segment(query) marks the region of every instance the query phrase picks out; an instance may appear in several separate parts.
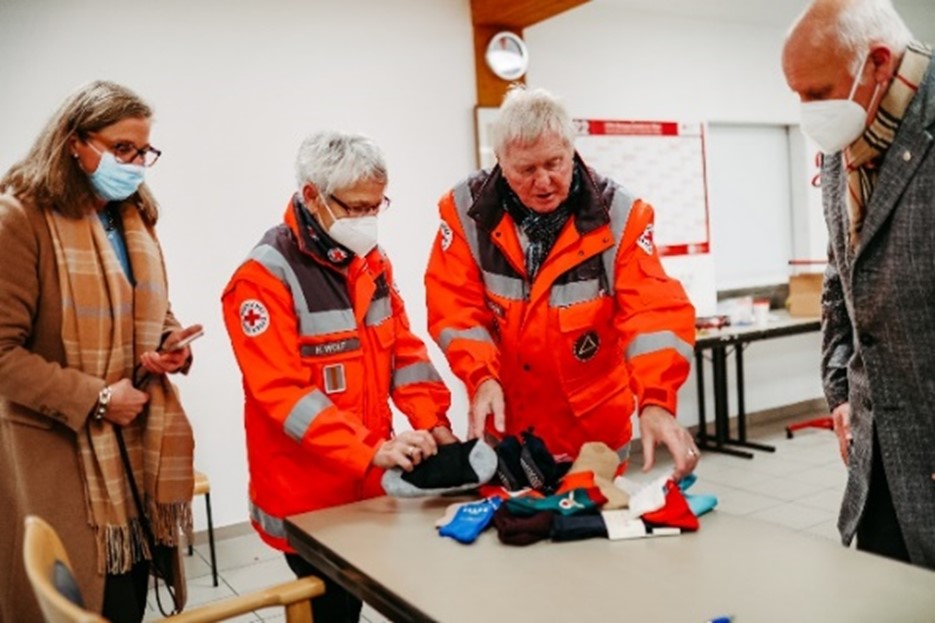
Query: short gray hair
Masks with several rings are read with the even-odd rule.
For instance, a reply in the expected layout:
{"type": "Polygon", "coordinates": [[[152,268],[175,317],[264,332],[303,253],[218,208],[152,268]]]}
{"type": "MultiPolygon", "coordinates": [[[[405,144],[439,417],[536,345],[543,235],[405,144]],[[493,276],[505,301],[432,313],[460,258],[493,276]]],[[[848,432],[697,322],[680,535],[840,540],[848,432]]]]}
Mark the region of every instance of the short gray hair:
{"type": "Polygon", "coordinates": [[[882,44],[900,53],[906,48],[913,38],[911,31],[897,12],[890,0],[855,0],[843,8],[838,16],[837,31],[838,40],[844,49],[854,54],[852,73],[856,75],[861,70],[859,66],[864,56],[873,44],[882,44]]]}
{"type": "Polygon", "coordinates": [[[862,63],[869,48],[875,44],[885,45],[897,53],[902,53],[913,39],[913,35],[894,7],[891,0],[815,0],[805,11],[795,24],[793,30],[804,20],[811,18],[823,9],[833,12],[834,19],[816,20],[815,29],[812,34],[812,45],[819,49],[829,43],[837,44],[844,51],[851,55],[850,75],[856,75],[860,72],[862,63]]]}
{"type": "Polygon", "coordinates": [[[296,160],[296,176],[299,192],[308,183],[312,183],[322,194],[329,194],[335,191],[352,186],[362,181],[373,181],[386,183],[388,179],[387,169],[382,152],[373,140],[363,135],[329,131],[316,133],[306,138],[300,146],[296,160]]]}
{"type": "Polygon", "coordinates": [[[499,110],[499,114],[491,127],[491,144],[496,155],[500,157],[509,144],[529,145],[537,141],[540,137],[549,132],[555,133],[566,143],[569,148],[573,148],[576,133],[569,114],[561,101],[549,92],[541,88],[527,89],[522,85],[517,84],[510,87],[499,110]]]}

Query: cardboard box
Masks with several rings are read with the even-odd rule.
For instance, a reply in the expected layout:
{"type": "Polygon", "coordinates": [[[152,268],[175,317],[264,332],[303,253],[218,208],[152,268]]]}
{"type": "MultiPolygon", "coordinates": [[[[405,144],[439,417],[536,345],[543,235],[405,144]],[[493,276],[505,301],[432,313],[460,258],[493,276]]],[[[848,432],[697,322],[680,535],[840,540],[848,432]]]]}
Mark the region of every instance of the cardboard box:
{"type": "Polygon", "coordinates": [[[819,317],[821,313],[821,297],[823,277],[823,273],[804,273],[790,276],[789,287],[789,297],[787,301],[787,307],[791,316],[796,317],[819,317]]]}

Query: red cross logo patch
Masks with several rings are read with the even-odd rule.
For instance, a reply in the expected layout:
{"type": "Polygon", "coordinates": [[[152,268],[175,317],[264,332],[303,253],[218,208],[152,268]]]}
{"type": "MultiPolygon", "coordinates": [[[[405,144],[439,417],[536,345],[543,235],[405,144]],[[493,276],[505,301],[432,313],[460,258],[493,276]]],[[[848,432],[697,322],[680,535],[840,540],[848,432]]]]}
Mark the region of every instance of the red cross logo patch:
{"type": "Polygon", "coordinates": [[[266,331],[269,326],[269,313],[263,304],[259,301],[255,299],[248,299],[241,304],[239,312],[242,329],[245,335],[249,337],[255,337],[266,331]]]}
{"type": "Polygon", "coordinates": [[[648,224],[644,231],[638,239],[637,244],[646,254],[651,255],[653,254],[653,237],[654,229],[653,224],[648,224]]]}
{"type": "Polygon", "coordinates": [[[328,250],[327,255],[330,261],[334,263],[340,263],[348,259],[347,253],[338,247],[334,247],[328,250]]]}

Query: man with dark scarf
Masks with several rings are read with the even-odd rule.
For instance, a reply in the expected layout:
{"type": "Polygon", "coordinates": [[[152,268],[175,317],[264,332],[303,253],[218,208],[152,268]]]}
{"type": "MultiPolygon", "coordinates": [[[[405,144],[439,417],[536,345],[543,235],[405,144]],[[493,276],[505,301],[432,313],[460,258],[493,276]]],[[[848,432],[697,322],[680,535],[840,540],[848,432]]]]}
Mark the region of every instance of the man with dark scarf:
{"type": "Polygon", "coordinates": [[[499,186],[504,197],[503,202],[504,208],[513,218],[527,242],[525,252],[525,266],[530,278],[534,279],[542,263],[548,254],[560,232],[572,213],[572,204],[580,187],[580,175],[577,167],[574,168],[571,188],[568,198],[553,211],[546,213],[535,212],[523,205],[504,179],[500,180],[499,186]]]}
{"type": "Polygon", "coordinates": [[[694,311],[680,283],[666,275],[652,240],[654,217],[651,206],[631,196],[622,186],[589,169],[574,150],[575,129],[565,108],[546,90],[515,87],[508,93],[490,132],[498,163],[492,170],[477,171],[440,200],[441,223],[425,277],[430,332],[443,351],[454,373],[464,382],[471,400],[469,435],[518,435],[532,427],[551,453],[576,456],[584,443],[599,441],[614,449],[626,469],[632,434],[631,414],[638,414],[646,469],[654,463],[654,446],[665,445],[674,458],[676,479],[694,470],[699,453],[690,434],[676,421],[677,392],[688,375],[693,358],[694,311]]]}

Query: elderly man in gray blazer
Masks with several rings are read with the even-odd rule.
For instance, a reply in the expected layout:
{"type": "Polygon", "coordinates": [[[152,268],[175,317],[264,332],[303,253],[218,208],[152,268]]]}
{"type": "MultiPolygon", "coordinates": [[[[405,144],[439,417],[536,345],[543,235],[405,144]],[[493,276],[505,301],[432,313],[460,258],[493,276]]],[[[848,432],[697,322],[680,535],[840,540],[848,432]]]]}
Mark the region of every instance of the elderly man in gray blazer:
{"type": "Polygon", "coordinates": [[[858,548],[935,570],[935,149],[935,76],[929,47],[915,41],[889,0],[814,0],[790,31],[783,53],[783,67],[788,84],[802,99],[802,127],[824,153],[821,181],[829,239],[829,262],[822,295],[823,383],[849,476],[838,525],[845,546],[856,536],[858,548]]]}

